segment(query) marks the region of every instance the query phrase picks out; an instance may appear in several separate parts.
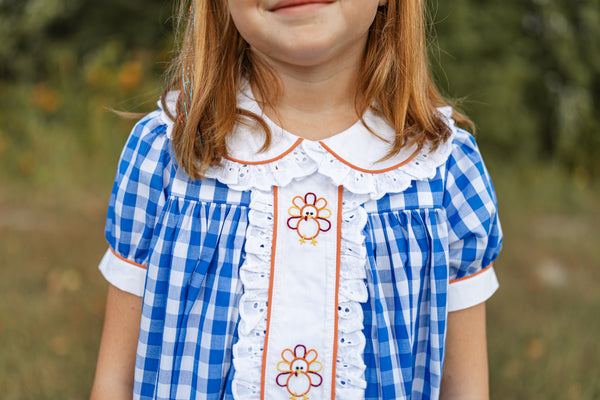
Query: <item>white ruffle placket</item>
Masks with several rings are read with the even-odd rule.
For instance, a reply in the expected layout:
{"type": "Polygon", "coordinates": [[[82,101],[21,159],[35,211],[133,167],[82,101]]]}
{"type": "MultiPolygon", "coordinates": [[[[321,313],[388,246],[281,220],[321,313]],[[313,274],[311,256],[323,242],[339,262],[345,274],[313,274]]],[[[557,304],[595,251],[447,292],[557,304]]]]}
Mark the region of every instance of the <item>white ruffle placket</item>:
{"type": "Polygon", "coordinates": [[[346,191],[337,193],[338,187],[332,185],[330,180],[317,173],[299,182],[294,182],[287,187],[269,191],[253,190],[246,247],[247,257],[239,272],[245,289],[240,302],[240,324],[238,330],[239,340],[233,349],[235,373],[233,384],[233,396],[238,399],[254,399],[261,398],[268,399],[287,399],[293,397],[281,378],[276,380],[286,366],[283,351],[289,348],[292,352],[299,345],[305,346],[304,353],[314,350],[317,355],[319,382],[306,393],[306,397],[315,399],[332,398],[333,392],[338,399],[363,399],[366,385],[364,377],[365,364],[363,358],[364,344],[362,303],[368,299],[365,278],[366,253],[363,232],[367,217],[361,205],[366,198],[346,191]],[[309,239],[300,244],[300,234],[288,226],[289,209],[294,197],[303,197],[316,187],[321,188],[309,202],[327,196],[328,219],[332,228],[318,234],[315,245],[309,239]],[[304,291],[301,271],[285,275],[285,269],[293,262],[319,267],[306,270],[304,279],[310,279],[312,291],[304,291]],[[291,282],[274,279],[272,284],[286,286],[279,290],[270,286],[272,266],[274,271],[298,282],[291,282]],[[320,304],[303,300],[302,295],[313,297],[320,286],[323,290],[320,304]],[[277,297],[292,295],[297,294],[296,305],[277,297]],[[269,289],[272,293],[273,314],[268,319],[269,289]],[[329,308],[323,312],[306,308],[310,302],[311,307],[329,308]],[[272,265],[273,248],[276,248],[276,265],[272,265]],[[292,255],[300,251],[306,251],[301,259],[292,255]],[[288,312],[280,308],[286,306],[294,308],[288,312]],[[335,378],[331,377],[332,369],[335,362],[335,378]],[[275,211],[275,195],[280,201],[275,211]],[[270,323],[269,337],[264,341],[270,323]],[[263,354],[267,342],[268,355],[263,354]],[[314,253],[319,245],[323,251],[314,253]],[[329,190],[322,190],[327,183],[329,190]],[[302,331],[308,325],[313,328],[302,331]],[[279,362],[284,365],[278,369],[279,362]]]}

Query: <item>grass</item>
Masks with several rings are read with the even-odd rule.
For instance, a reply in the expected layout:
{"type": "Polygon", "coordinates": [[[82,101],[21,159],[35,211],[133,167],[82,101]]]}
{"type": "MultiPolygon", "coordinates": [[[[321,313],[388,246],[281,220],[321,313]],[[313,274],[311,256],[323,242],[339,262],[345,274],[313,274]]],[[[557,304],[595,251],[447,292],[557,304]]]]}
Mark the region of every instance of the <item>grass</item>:
{"type": "Polygon", "coordinates": [[[103,212],[106,193],[101,196],[89,192],[53,193],[45,191],[38,193],[17,189],[7,192],[4,185],[0,198],[0,251],[3,277],[0,282],[0,391],[2,399],[82,399],[87,397],[91,384],[103,316],[105,285],[95,268],[105,246],[102,237],[103,212]]]}
{"type": "Polygon", "coordinates": [[[597,316],[600,305],[600,246],[600,230],[596,224],[600,219],[600,191],[591,182],[568,176],[559,169],[550,167],[540,168],[531,167],[524,171],[513,171],[509,169],[493,168],[500,204],[500,209],[505,235],[504,250],[495,266],[502,286],[500,290],[488,303],[488,324],[492,398],[529,399],[600,399],[599,367],[597,361],[600,350],[597,335],[600,330],[600,320],[597,316]]]}
{"type": "Polygon", "coordinates": [[[117,160],[126,137],[134,122],[119,117],[107,110],[109,106],[126,110],[139,111],[120,99],[135,98],[149,110],[154,107],[144,101],[158,96],[156,80],[147,78],[134,88],[102,87],[84,81],[58,80],[50,82],[13,84],[0,81],[0,213],[0,263],[2,274],[0,281],[0,398],[4,400],[20,399],[87,399],[92,382],[102,326],[107,285],[96,269],[106,246],[102,231],[117,160]]]}
{"type": "MultiPolygon", "coordinates": [[[[54,87],[0,85],[0,155],[0,258],[2,277],[0,284],[0,397],[5,400],[84,399],[88,397],[93,377],[103,316],[106,285],[96,266],[106,248],[103,236],[104,218],[117,158],[132,122],[107,113],[103,106],[112,105],[108,94],[55,83],[54,87]],[[47,96],[46,103],[32,101],[31,92],[47,96]],[[52,99],[53,89],[61,104],[56,109],[52,99]]],[[[488,303],[489,355],[492,399],[574,399],[591,400],[600,398],[600,369],[598,365],[600,320],[597,316],[600,305],[600,232],[596,221],[600,221],[600,186],[584,174],[568,174],[559,168],[550,166],[507,166],[498,161],[489,164],[497,189],[505,237],[504,250],[495,265],[502,287],[488,303]]],[[[140,85],[135,91],[122,94],[123,99],[152,91],[140,85]]]]}

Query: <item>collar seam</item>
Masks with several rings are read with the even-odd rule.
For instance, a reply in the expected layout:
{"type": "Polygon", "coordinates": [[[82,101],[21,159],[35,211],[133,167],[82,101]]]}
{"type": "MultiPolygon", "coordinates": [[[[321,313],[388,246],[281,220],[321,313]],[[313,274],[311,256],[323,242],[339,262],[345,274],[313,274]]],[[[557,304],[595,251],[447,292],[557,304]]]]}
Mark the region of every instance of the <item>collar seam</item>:
{"type": "Polygon", "coordinates": [[[318,142],[324,149],[341,162],[346,165],[355,170],[366,173],[373,174],[378,174],[388,172],[394,170],[403,166],[409,163],[416,158],[421,151],[421,148],[417,148],[408,158],[401,162],[390,167],[378,170],[371,170],[362,168],[355,165],[346,160],[333,151],[332,149],[321,141],[318,142]]]}
{"type": "Polygon", "coordinates": [[[251,161],[241,160],[228,156],[223,157],[229,160],[240,164],[251,165],[255,165],[268,164],[279,160],[283,158],[293,151],[304,139],[299,137],[294,144],[289,148],[285,151],[279,155],[270,159],[265,160],[261,161],[251,161]]]}

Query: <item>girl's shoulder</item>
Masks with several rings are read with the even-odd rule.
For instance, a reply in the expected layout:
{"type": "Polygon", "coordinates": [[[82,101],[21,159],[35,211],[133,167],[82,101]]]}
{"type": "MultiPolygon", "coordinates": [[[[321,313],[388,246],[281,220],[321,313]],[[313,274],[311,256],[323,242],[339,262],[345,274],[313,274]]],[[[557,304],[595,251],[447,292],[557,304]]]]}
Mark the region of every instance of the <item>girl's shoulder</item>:
{"type": "Polygon", "coordinates": [[[157,152],[165,152],[169,153],[170,132],[173,123],[168,118],[162,109],[160,108],[147,114],[136,122],[130,133],[122,153],[121,158],[132,158],[148,156],[152,153],[155,158],[157,152]]]}
{"type": "Polygon", "coordinates": [[[112,198],[119,199],[125,203],[125,199],[138,199],[142,197],[155,204],[169,185],[171,179],[174,161],[169,135],[169,126],[161,109],[158,109],[147,114],[137,121],[131,130],[121,153],[117,168],[112,198]]]}
{"type": "MultiPolygon", "coordinates": [[[[168,144],[171,138],[171,134],[174,123],[167,113],[164,109],[162,100],[158,100],[157,103],[158,108],[151,112],[145,115],[137,121],[131,131],[125,147],[124,151],[142,148],[149,148],[168,150],[168,144]]],[[[165,100],[171,116],[175,110],[175,106],[178,92],[169,92],[165,100]]]]}
{"type": "Polygon", "coordinates": [[[447,141],[448,148],[446,157],[443,163],[439,167],[442,177],[445,181],[449,179],[474,179],[482,177],[489,181],[490,178],[474,135],[468,131],[456,125],[452,117],[453,111],[452,107],[448,106],[439,108],[438,110],[444,119],[451,132],[451,136],[447,141]]]}
{"type": "MultiPolygon", "coordinates": [[[[171,137],[173,122],[163,108],[161,100],[157,102],[158,108],[142,117],[136,122],[131,131],[121,154],[117,175],[124,174],[143,174],[151,171],[155,174],[161,173],[173,164],[174,159],[172,150],[171,137]]],[[[170,104],[176,99],[177,93],[169,93],[167,100],[170,104]]]]}
{"type": "Polygon", "coordinates": [[[438,108],[438,111],[443,118],[451,133],[450,137],[447,139],[448,147],[446,162],[450,162],[454,158],[461,158],[468,155],[477,158],[481,158],[480,152],[473,134],[457,125],[452,117],[453,113],[453,107],[448,106],[438,108]]]}
{"type": "Polygon", "coordinates": [[[379,187],[385,187],[385,194],[380,200],[378,195],[373,201],[366,204],[368,212],[386,212],[395,210],[442,209],[448,205],[450,200],[459,201],[460,199],[467,201],[469,196],[472,200],[483,199],[482,203],[493,205],[496,201],[493,185],[475,138],[470,132],[457,126],[452,118],[453,111],[450,106],[438,109],[451,132],[450,137],[437,148],[432,149],[425,146],[412,161],[376,178],[379,182],[379,187]],[[390,184],[381,184],[390,181],[390,184]]]}
{"type": "Polygon", "coordinates": [[[449,155],[447,162],[457,161],[461,159],[467,159],[475,163],[483,162],[482,155],[474,135],[468,131],[457,126],[451,138],[451,143],[452,149],[449,155]]]}
{"type": "Polygon", "coordinates": [[[123,191],[127,197],[136,198],[140,195],[132,192],[141,191],[152,204],[166,204],[166,199],[176,199],[187,204],[203,203],[236,205],[245,206],[249,204],[249,194],[228,186],[221,166],[210,167],[210,171],[213,176],[207,176],[201,180],[190,178],[180,166],[175,157],[172,140],[172,130],[175,122],[170,117],[176,114],[175,110],[178,92],[168,92],[166,99],[157,101],[158,109],[149,113],[143,117],[135,124],[123,149],[117,170],[115,189],[123,191]]]}

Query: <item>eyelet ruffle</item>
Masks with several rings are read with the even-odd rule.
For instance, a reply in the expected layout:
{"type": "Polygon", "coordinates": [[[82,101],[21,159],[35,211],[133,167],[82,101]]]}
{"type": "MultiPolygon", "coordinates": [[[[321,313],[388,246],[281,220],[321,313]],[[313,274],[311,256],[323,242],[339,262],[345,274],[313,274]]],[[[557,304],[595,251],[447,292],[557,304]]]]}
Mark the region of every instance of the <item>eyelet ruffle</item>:
{"type": "Polygon", "coordinates": [[[437,168],[447,160],[452,149],[451,138],[438,147],[435,151],[431,152],[429,146],[425,145],[417,155],[407,163],[395,169],[383,172],[365,172],[348,166],[326,150],[309,153],[318,164],[317,170],[321,174],[329,177],[335,185],[342,186],[349,191],[356,194],[366,194],[373,200],[379,199],[388,193],[399,193],[408,188],[413,180],[425,180],[435,177],[437,168]]]}
{"type": "Polygon", "coordinates": [[[363,358],[364,348],[366,340],[363,331],[363,313],[361,303],[367,302],[368,296],[366,284],[366,250],[363,231],[367,221],[367,213],[361,205],[364,200],[359,200],[358,196],[345,192],[342,204],[342,227],[340,265],[340,278],[338,296],[338,347],[336,366],[336,398],[343,399],[357,399],[364,398],[364,391],[366,384],[364,373],[366,368],[363,358]]]}
{"type": "Polygon", "coordinates": [[[239,341],[233,346],[233,362],[236,370],[232,384],[232,391],[236,399],[257,399],[260,395],[260,384],[262,357],[266,332],[267,318],[267,308],[270,272],[274,212],[273,197],[270,192],[253,191],[248,219],[249,223],[245,243],[246,258],[240,269],[240,279],[244,288],[239,304],[240,320],[238,328],[239,341]]]}
{"type": "Polygon", "coordinates": [[[318,169],[315,163],[300,146],[298,146],[284,157],[272,162],[263,164],[245,164],[227,159],[221,160],[221,165],[210,167],[206,172],[206,177],[216,179],[233,189],[243,191],[255,189],[266,191],[270,190],[274,186],[278,186],[283,187],[289,184],[292,180],[301,178],[310,175],[318,169]]]}
{"type": "Polygon", "coordinates": [[[293,180],[308,176],[317,171],[322,175],[330,178],[334,185],[343,187],[354,194],[369,195],[370,199],[376,200],[388,193],[399,193],[408,188],[413,180],[424,180],[433,178],[438,167],[446,161],[452,149],[451,137],[432,152],[427,145],[411,160],[406,164],[398,168],[383,172],[364,172],[348,166],[315,142],[300,143],[291,153],[280,159],[266,164],[244,164],[227,159],[223,160],[220,166],[209,167],[205,177],[214,178],[236,190],[249,190],[256,189],[264,191],[270,190],[272,186],[284,187],[293,180]]]}

